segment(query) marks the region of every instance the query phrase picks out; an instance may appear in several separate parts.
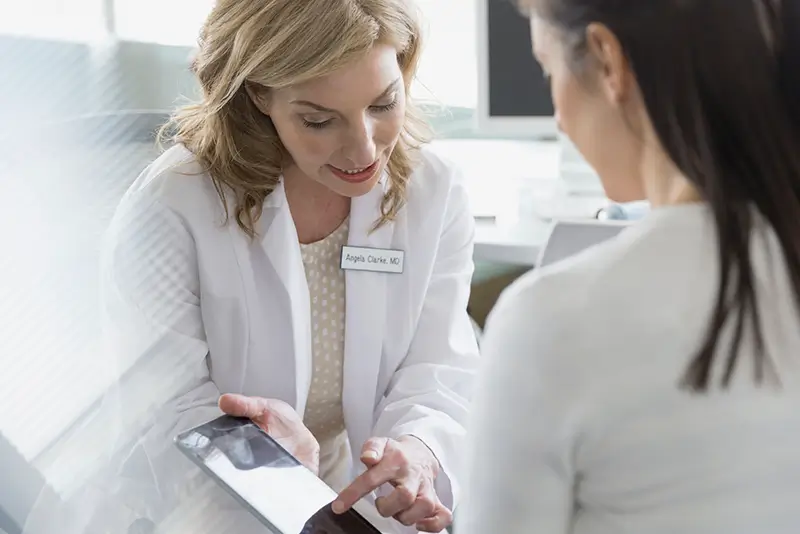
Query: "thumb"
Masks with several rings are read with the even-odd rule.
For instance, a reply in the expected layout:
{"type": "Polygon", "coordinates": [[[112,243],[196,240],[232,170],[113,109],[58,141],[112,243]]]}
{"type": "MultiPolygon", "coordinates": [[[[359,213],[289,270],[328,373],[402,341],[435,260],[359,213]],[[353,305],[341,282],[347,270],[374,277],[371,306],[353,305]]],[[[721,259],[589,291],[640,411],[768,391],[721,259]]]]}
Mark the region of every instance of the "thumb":
{"type": "Polygon", "coordinates": [[[259,418],[265,411],[264,403],[259,399],[237,394],[225,394],[220,397],[218,403],[220,410],[229,415],[236,417],[246,417],[252,419],[259,418]]]}
{"type": "Polygon", "coordinates": [[[371,467],[380,462],[383,457],[386,446],[388,442],[388,438],[369,438],[362,447],[361,460],[367,467],[371,467]]]}

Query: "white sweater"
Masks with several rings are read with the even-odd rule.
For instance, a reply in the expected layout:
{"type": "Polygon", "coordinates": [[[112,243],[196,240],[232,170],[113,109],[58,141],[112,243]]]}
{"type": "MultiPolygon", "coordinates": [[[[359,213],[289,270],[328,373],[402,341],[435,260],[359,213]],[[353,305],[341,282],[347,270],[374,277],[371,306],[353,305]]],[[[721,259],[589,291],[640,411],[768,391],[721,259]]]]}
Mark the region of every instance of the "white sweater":
{"type": "Polygon", "coordinates": [[[469,494],[456,520],[457,534],[799,534],[800,530],[800,322],[781,250],[771,230],[753,231],[752,251],[766,347],[783,387],[755,387],[751,338],[743,345],[731,390],[723,392],[715,385],[707,396],[692,396],[676,386],[704,336],[718,284],[717,238],[709,210],[700,204],[658,209],[611,241],[525,277],[506,292],[491,317],[482,347],[485,372],[474,419],[469,494]]]}

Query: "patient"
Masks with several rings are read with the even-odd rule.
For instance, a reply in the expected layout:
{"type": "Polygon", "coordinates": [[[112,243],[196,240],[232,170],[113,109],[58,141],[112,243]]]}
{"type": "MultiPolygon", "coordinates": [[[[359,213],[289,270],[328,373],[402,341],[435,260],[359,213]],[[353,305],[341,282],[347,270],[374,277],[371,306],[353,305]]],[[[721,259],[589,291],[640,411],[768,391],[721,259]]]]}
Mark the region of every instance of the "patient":
{"type": "Polygon", "coordinates": [[[602,178],[607,195],[616,202],[648,199],[653,211],[611,241],[526,276],[506,292],[490,318],[482,347],[486,368],[472,431],[470,494],[457,520],[459,534],[695,534],[796,534],[800,526],[800,319],[800,150],[800,2],[794,0],[529,0],[520,3],[532,24],[535,54],[549,80],[560,126],[602,178]]]}

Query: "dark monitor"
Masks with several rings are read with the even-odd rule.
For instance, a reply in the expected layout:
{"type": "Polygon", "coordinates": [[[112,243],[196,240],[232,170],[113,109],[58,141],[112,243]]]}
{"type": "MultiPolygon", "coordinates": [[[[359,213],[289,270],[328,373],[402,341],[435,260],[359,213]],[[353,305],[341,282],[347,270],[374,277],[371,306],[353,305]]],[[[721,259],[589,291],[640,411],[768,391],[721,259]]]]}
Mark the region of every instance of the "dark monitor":
{"type": "Polygon", "coordinates": [[[534,57],[532,50],[530,21],[519,12],[513,0],[477,0],[479,77],[479,93],[478,118],[480,131],[488,133],[515,137],[556,139],[557,132],[552,101],[548,84],[540,67],[534,57]]]}

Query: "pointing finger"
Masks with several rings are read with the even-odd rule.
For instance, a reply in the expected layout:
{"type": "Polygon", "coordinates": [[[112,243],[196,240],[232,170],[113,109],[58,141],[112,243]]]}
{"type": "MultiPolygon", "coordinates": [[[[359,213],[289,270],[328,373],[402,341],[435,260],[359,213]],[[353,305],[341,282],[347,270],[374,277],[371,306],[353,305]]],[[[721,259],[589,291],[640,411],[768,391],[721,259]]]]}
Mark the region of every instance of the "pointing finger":
{"type": "Polygon", "coordinates": [[[332,508],[335,513],[342,513],[349,509],[362,498],[381,486],[386,483],[391,481],[395,478],[396,470],[385,461],[370,468],[358,477],[346,488],[342,491],[332,505],[332,508]]]}

